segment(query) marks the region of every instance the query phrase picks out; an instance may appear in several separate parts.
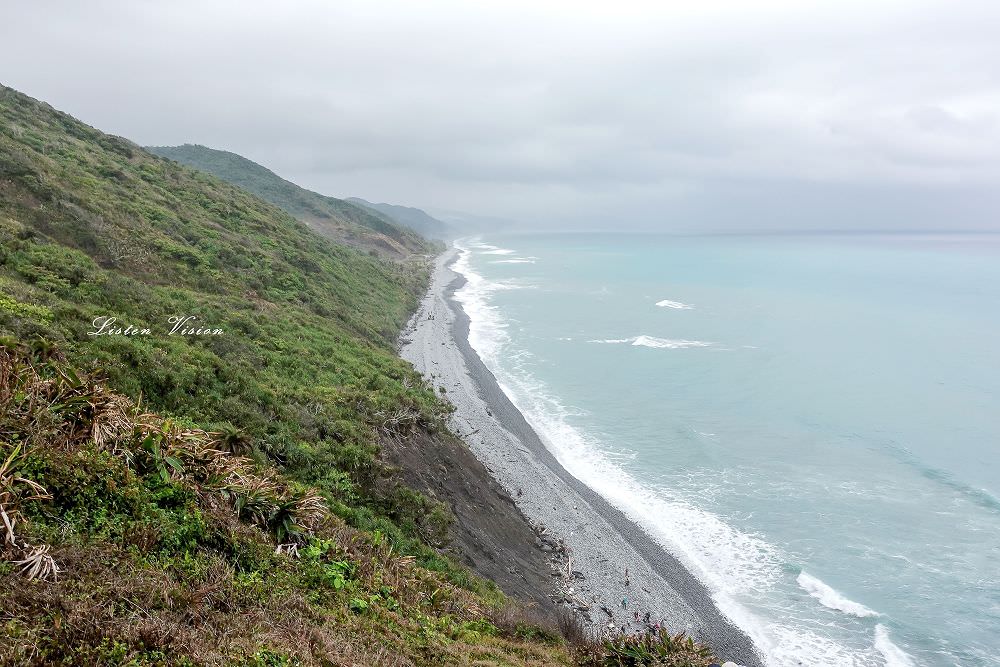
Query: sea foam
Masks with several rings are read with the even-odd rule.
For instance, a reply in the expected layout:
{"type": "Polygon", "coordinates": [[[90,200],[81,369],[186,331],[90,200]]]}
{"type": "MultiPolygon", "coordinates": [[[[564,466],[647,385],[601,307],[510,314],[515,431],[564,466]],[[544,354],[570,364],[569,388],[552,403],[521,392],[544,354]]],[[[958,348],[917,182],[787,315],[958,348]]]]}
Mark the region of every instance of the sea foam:
{"type": "Polygon", "coordinates": [[[494,307],[489,304],[488,295],[498,290],[509,289],[514,285],[493,281],[488,281],[471,269],[469,262],[471,255],[471,248],[497,248],[488,244],[472,243],[466,246],[456,242],[455,246],[459,251],[459,255],[453,267],[455,271],[462,275],[466,281],[465,285],[454,294],[470,319],[469,342],[488,364],[496,355],[508,338],[506,323],[494,307]]]}
{"type": "Polygon", "coordinates": [[[843,612],[861,618],[880,615],[863,605],[847,598],[821,580],[803,571],[797,576],[797,582],[801,588],[827,608],[843,612]]]}
{"type": "Polygon", "coordinates": [[[883,624],[877,624],[875,630],[875,636],[874,645],[885,660],[885,667],[915,667],[913,660],[898,646],[892,642],[889,636],[888,630],[883,624]]]}
{"type": "MultiPolygon", "coordinates": [[[[490,301],[491,294],[511,286],[487,280],[471,267],[472,249],[456,241],[460,254],[453,268],[464,276],[467,282],[455,295],[470,319],[469,343],[496,377],[500,387],[568,472],[620,509],[683,562],[686,567],[707,586],[718,609],[748,634],[764,653],[766,667],[797,667],[807,663],[811,667],[884,667],[876,660],[874,647],[858,652],[786,619],[759,615],[742,601],[748,596],[756,598],[777,586],[783,576],[781,564],[789,558],[777,548],[756,535],[739,530],[711,512],[697,507],[672,489],[645,486],[618,464],[603,444],[570,422],[580,413],[562,403],[524,364],[527,354],[512,349],[506,319],[490,301]]],[[[658,347],[706,347],[712,343],[658,339],[647,335],[627,338],[590,341],[658,347]]],[[[909,663],[901,662],[887,667],[910,667],[909,663]]]]}
{"type": "Polygon", "coordinates": [[[634,346],[638,346],[654,348],[675,349],[709,347],[714,343],[701,341],[678,339],[669,339],[661,338],[645,335],[640,335],[635,337],[616,339],[596,339],[587,341],[592,343],[613,344],[627,343],[634,346]]]}
{"type": "Polygon", "coordinates": [[[655,303],[655,305],[659,307],[663,307],[675,309],[693,309],[693,306],[680,302],[669,300],[662,300],[655,303]]]}
{"type": "Polygon", "coordinates": [[[712,345],[712,343],[700,341],[677,339],[666,339],[643,335],[635,337],[631,344],[635,346],[642,346],[656,348],[678,349],[696,347],[707,347],[712,345]]]}

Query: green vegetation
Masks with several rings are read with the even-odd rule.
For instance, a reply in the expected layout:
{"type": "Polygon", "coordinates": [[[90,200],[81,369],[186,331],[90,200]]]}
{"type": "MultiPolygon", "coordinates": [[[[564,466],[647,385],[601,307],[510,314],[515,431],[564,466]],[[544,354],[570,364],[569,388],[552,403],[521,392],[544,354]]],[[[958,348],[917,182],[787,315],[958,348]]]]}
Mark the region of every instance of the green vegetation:
{"type": "MultiPolygon", "coordinates": [[[[399,484],[378,456],[385,439],[406,439],[414,430],[437,431],[448,408],[394,352],[395,338],[426,285],[425,267],[382,260],[324,240],[285,212],[211,176],[149,154],[123,139],[107,136],[6,87],[0,95],[0,332],[43,359],[59,350],[70,370],[102,369],[109,388],[173,423],[214,433],[211,445],[281,472],[281,488],[304,484],[320,493],[331,514],[377,537],[391,553],[414,559],[413,566],[463,584],[483,605],[500,603],[499,591],[439,554],[451,517],[444,507],[399,484]],[[221,336],[168,335],[168,317],[194,315],[200,325],[224,330],[221,336]],[[118,325],[151,329],[151,335],[88,336],[96,317],[116,317],[118,325]]],[[[28,462],[6,436],[4,452],[35,471],[22,477],[48,489],[61,521],[70,521],[65,535],[44,535],[45,521],[33,521],[56,552],[83,534],[115,546],[137,534],[134,523],[170,526],[159,501],[144,499],[167,491],[119,486],[123,471],[102,448],[83,447],[67,459],[41,454],[50,448],[35,448],[28,462]],[[86,515],[75,524],[73,511],[86,515]]],[[[171,558],[191,553],[201,538],[200,504],[189,498],[178,505],[177,531],[170,530],[171,558]]],[[[236,514],[257,516],[276,539],[288,539],[298,528],[273,508],[287,501],[272,498],[264,504],[231,498],[236,514]]],[[[143,437],[136,448],[151,462],[144,475],[165,484],[185,462],[164,450],[158,439],[143,437]]]]}
{"type": "Polygon", "coordinates": [[[395,483],[377,457],[383,439],[405,437],[413,429],[438,430],[448,408],[394,352],[395,338],[424,288],[427,269],[378,259],[322,239],[285,212],[215,178],[151,155],[122,139],[109,137],[12,90],[2,89],[0,101],[0,334],[59,347],[78,368],[101,368],[114,388],[160,412],[227,433],[230,447],[329,493],[335,511],[359,527],[383,530],[397,545],[435,567],[451,567],[424,543],[446,531],[446,515],[439,506],[395,483]],[[107,316],[152,332],[149,336],[89,336],[94,318],[107,316]],[[194,315],[200,325],[224,330],[221,336],[168,335],[170,317],[194,315]]]}
{"type": "Polygon", "coordinates": [[[211,433],[147,411],[107,388],[98,376],[78,373],[55,356],[21,347],[0,346],[0,523],[0,618],[6,635],[0,641],[0,664],[75,665],[320,665],[419,664],[452,665],[568,664],[561,642],[551,633],[543,641],[523,639],[521,625],[497,625],[496,599],[458,587],[397,551],[383,533],[356,531],[330,512],[319,492],[225,450],[225,433],[211,433]]]}
{"type": "Polygon", "coordinates": [[[421,209],[384,203],[372,203],[360,198],[347,198],[347,201],[388,217],[416,231],[426,238],[439,239],[443,240],[452,237],[452,233],[447,224],[431,216],[421,209]]]}
{"type": "Polygon", "coordinates": [[[646,666],[669,667],[703,667],[713,661],[711,651],[682,633],[673,635],[661,628],[655,633],[608,637],[581,648],[577,664],[605,667],[637,667],[646,666]]]}
{"type": "Polygon", "coordinates": [[[150,152],[214,175],[225,181],[244,189],[277,206],[332,240],[395,258],[405,257],[413,253],[434,253],[435,246],[425,240],[409,226],[379,212],[351,202],[315,193],[282,178],[266,168],[239,155],[198,145],[187,144],[174,147],[147,147],[150,152]]]}
{"type": "Polygon", "coordinates": [[[322,238],[284,211],[216,178],[147,153],[124,139],[108,136],[13,90],[0,87],[0,589],[0,664],[191,665],[469,665],[656,664],[600,661],[611,654],[579,633],[541,628],[488,583],[440,554],[451,518],[446,507],[402,485],[380,458],[381,445],[442,432],[449,408],[394,352],[395,338],[427,283],[425,266],[380,259],[322,238]],[[193,326],[223,329],[223,335],[169,335],[169,317],[196,316],[193,326]],[[93,321],[116,317],[115,327],[149,328],[149,334],[92,336],[93,321]],[[577,637],[570,651],[562,637],[577,637]]]}

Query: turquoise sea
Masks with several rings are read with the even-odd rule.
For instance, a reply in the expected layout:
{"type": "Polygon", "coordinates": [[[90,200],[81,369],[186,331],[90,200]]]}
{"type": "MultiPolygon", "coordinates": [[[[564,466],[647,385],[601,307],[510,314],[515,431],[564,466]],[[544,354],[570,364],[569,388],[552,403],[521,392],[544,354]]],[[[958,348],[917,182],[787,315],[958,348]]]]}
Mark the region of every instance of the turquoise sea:
{"type": "Polygon", "coordinates": [[[470,341],[504,388],[567,469],[629,514],[707,584],[720,607],[766,651],[769,666],[1000,665],[1000,235],[675,236],[603,234],[485,235],[456,242],[461,252],[456,268],[469,280],[457,295],[472,319],[470,341]]]}

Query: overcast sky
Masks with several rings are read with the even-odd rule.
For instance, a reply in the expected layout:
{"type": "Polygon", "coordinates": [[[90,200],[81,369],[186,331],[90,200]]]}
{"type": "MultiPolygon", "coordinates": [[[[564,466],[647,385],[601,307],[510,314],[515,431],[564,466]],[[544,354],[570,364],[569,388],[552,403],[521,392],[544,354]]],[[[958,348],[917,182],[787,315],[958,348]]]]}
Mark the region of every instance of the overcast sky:
{"type": "Polygon", "coordinates": [[[600,2],[314,2],[100,1],[6,0],[0,22],[0,80],[100,128],[147,145],[199,143],[240,153],[311,189],[328,194],[510,218],[536,226],[661,228],[666,230],[813,229],[1000,229],[1000,1],[868,1],[600,2]]]}

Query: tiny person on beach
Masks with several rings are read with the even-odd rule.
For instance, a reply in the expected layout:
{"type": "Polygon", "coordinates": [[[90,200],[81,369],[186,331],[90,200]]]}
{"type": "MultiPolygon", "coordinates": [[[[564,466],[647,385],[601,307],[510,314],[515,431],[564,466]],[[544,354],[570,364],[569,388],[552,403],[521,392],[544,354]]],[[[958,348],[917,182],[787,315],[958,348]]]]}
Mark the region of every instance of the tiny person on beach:
{"type": "Polygon", "coordinates": [[[621,604],[622,610],[627,609],[627,598],[625,597],[622,598],[621,604]]]}

